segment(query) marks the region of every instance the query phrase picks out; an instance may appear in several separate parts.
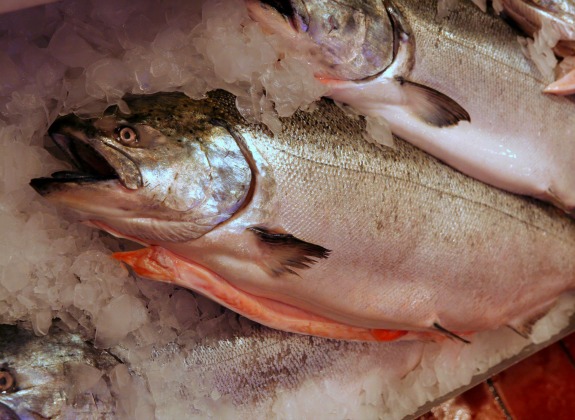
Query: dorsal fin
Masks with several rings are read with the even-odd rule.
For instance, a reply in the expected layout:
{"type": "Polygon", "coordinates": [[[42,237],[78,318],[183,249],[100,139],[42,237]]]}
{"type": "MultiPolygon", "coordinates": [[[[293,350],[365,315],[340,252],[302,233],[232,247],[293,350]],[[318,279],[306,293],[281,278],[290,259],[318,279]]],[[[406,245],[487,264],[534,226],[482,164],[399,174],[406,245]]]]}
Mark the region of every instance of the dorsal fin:
{"type": "Polygon", "coordinates": [[[319,245],[314,244],[301,240],[290,234],[274,232],[268,229],[261,227],[252,227],[248,229],[254,233],[259,240],[261,244],[267,248],[266,253],[265,265],[273,276],[278,276],[285,273],[297,274],[293,269],[305,269],[316,263],[320,259],[324,259],[328,257],[331,251],[319,245]]]}

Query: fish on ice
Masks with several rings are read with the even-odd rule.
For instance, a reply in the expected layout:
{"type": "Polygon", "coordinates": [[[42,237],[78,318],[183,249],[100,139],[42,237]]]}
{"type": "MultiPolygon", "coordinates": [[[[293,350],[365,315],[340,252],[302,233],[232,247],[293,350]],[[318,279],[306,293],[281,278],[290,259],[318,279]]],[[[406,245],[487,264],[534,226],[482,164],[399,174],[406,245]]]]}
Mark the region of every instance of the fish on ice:
{"type": "Polygon", "coordinates": [[[55,121],[50,130],[53,140],[67,155],[76,168],[30,181],[33,188],[47,199],[72,211],[78,218],[96,227],[147,246],[140,250],[116,254],[116,258],[132,266],[140,275],[190,288],[259,323],[282,330],[339,339],[371,341],[449,337],[467,342],[469,332],[495,329],[506,325],[525,335],[533,321],[546,312],[560,295],[575,287],[575,222],[556,208],[492,188],[463,175],[398,139],[398,149],[381,149],[364,141],[365,120],[349,117],[332,102],[322,101],[313,113],[301,111],[282,121],[283,134],[273,135],[265,126],[249,123],[238,114],[233,94],[216,90],[203,100],[193,100],[178,92],[124,98],[132,113],[124,114],[116,106],[99,119],[82,119],[70,114],[55,121]]]}
{"type": "Polygon", "coordinates": [[[350,105],[363,116],[384,117],[393,133],[468,175],[499,188],[545,200],[569,212],[575,208],[575,172],[571,168],[575,157],[575,106],[569,98],[540,94],[547,83],[533,64],[524,56],[515,32],[500,19],[482,12],[469,2],[462,2],[457,10],[444,19],[436,18],[436,2],[431,0],[367,1],[348,0],[335,2],[316,0],[279,1],[245,0],[251,17],[262,24],[265,30],[285,38],[291,47],[308,56],[317,68],[316,74],[330,89],[328,95],[335,100],[350,105]]]}

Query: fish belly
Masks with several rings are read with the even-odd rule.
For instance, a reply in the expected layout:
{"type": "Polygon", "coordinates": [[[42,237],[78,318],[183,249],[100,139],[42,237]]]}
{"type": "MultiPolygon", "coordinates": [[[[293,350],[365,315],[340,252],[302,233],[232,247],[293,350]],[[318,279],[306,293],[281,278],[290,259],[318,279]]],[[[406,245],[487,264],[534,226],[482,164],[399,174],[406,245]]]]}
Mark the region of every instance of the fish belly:
{"type": "Polygon", "coordinates": [[[404,78],[439,91],[455,101],[469,113],[470,122],[462,121],[457,125],[443,128],[431,126],[411,113],[409,107],[387,104],[385,83],[375,80],[355,90],[349,89],[353,84],[334,85],[332,95],[335,99],[349,103],[368,115],[381,115],[387,119],[394,133],[466,174],[502,189],[543,199],[569,211],[575,209],[575,172],[572,167],[575,156],[575,105],[572,98],[542,94],[542,90],[552,80],[546,80],[523,54],[515,33],[499,19],[482,12],[467,2],[445,19],[437,20],[434,1],[405,0],[397,4],[409,23],[415,40],[415,53],[413,69],[404,78]]]}
{"type": "MultiPolygon", "coordinates": [[[[290,279],[270,279],[263,288],[268,296],[345,323],[367,327],[423,330],[439,324],[453,331],[473,331],[497,328],[542,310],[563,292],[575,287],[574,232],[572,224],[553,227],[543,222],[550,216],[541,209],[507,194],[493,193],[482,185],[456,178],[431,184],[429,180],[394,172],[380,176],[321,165],[308,165],[307,170],[301,161],[283,155],[284,171],[275,178],[280,186],[281,209],[277,224],[297,237],[330,249],[330,256],[290,279]]],[[[425,164],[421,170],[433,169],[425,164]]]]}
{"type": "Polygon", "coordinates": [[[265,203],[189,244],[167,245],[174,253],[211,270],[234,287],[251,295],[275,301],[345,325],[373,329],[428,331],[440,326],[451,331],[464,332],[484,330],[527,322],[546,310],[559,295],[575,287],[575,229],[571,220],[553,208],[487,187],[456,172],[398,140],[399,150],[382,152],[374,147],[371,154],[362,154],[360,149],[372,147],[359,139],[331,147],[321,142],[294,142],[278,147],[268,147],[264,154],[270,169],[265,176],[273,178],[273,194],[265,203]],[[245,228],[256,225],[278,228],[300,239],[330,249],[330,256],[292,274],[274,275],[262,268],[269,256],[262,252],[245,228]]]}

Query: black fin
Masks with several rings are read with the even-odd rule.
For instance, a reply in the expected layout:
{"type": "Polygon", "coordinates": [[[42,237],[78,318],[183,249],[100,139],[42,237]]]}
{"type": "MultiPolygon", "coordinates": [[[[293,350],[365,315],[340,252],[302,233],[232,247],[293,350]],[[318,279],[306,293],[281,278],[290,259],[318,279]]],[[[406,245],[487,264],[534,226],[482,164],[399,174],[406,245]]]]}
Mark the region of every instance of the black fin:
{"type": "Polygon", "coordinates": [[[532,332],[534,325],[542,318],[547,314],[548,310],[547,307],[545,310],[535,314],[529,317],[528,319],[517,322],[513,322],[507,325],[510,328],[519,335],[524,338],[529,338],[532,332]]]}
{"type": "Polygon", "coordinates": [[[409,99],[409,106],[411,111],[427,123],[439,127],[444,127],[456,125],[461,121],[470,121],[470,117],[465,109],[452,99],[444,94],[426,86],[413,82],[407,80],[400,76],[395,78],[407,92],[409,99]]]}
{"type": "Polygon", "coordinates": [[[530,330],[529,332],[524,331],[521,329],[517,329],[513,326],[509,325],[506,326],[511,329],[514,332],[523,338],[528,339],[530,334],[530,330]]]}
{"type": "Polygon", "coordinates": [[[318,260],[327,258],[331,251],[321,246],[303,241],[290,234],[276,233],[261,227],[252,227],[248,229],[256,234],[259,240],[269,248],[269,257],[266,261],[266,265],[270,270],[272,275],[277,276],[286,273],[297,274],[293,269],[304,269],[308,268],[318,260]]]}
{"type": "Polygon", "coordinates": [[[451,338],[456,339],[466,344],[470,344],[470,341],[469,341],[446,329],[439,324],[434,322],[433,327],[435,328],[439,331],[451,338]]]}

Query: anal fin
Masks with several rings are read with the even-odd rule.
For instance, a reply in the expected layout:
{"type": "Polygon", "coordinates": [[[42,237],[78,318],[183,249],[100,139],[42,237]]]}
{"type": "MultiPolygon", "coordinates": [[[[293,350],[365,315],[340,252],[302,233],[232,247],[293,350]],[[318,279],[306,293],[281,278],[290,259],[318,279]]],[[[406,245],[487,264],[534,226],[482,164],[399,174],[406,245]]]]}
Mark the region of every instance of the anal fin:
{"type": "Polygon", "coordinates": [[[439,91],[418,83],[412,82],[398,75],[395,79],[402,87],[408,100],[408,106],[410,111],[428,124],[439,127],[446,127],[456,125],[462,121],[470,121],[470,116],[466,110],[454,100],[439,91]]]}
{"type": "Polygon", "coordinates": [[[545,304],[531,311],[527,314],[519,318],[509,322],[507,326],[519,335],[525,338],[529,338],[533,330],[534,325],[542,318],[548,313],[555,303],[555,301],[545,304]]]}

